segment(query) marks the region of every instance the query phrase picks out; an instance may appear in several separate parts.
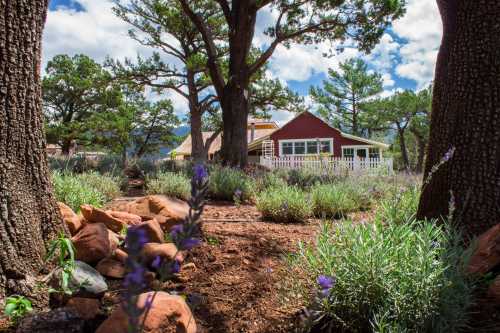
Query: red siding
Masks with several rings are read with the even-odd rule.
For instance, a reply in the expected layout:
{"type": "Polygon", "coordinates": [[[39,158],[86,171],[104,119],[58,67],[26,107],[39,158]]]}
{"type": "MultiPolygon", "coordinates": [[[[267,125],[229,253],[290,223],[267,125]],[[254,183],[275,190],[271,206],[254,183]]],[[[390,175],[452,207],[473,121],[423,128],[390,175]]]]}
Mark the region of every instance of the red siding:
{"type": "Polygon", "coordinates": [[[275,155],[279,156],[279,140],[296,139],[333,138],[334,157],[341,157],[341,145],[366,145],[366,143],[342,137],[340,131],[331,127],[319,118],[308,112],[304,112],[277,131],[272,134],[270,138],[274,141],[275,151],[275,155]]]}

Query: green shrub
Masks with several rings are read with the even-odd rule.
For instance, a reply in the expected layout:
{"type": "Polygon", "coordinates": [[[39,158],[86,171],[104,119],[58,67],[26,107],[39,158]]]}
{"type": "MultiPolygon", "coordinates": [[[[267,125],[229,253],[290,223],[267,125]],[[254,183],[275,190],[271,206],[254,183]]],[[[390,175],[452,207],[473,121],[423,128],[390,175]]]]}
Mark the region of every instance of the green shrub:
{"type": "Polygon", "coordinates": [[[339,218],[344,217],[349,213],[360,210],[367,207],[367,200],[360,191],[360,188],[343,183],[334,184],[317,185],[311,188],[313,209],[314,214],[319,217],[328,217],[339,218]]]}
{"type": "Polygon", "coordinates": [[[296,291],[304,297],[314,296],[311,306],[317,315],[313,316],[311,322],[317,325],[321,324],[328,325],[335,331],[359,332],[457,332],[466,327],[470,307],[472,300],[473,284],[462,273],[468,257],[461,243],[462,236],[448,225],[438,225],[435,221],[403,224],[389,223],[385,225],[379,220],[372,224],[354,224],[348,221],[337,225],[324,224],[316,245],[308,245],[300,244],[299,251],[290,262],[296,273],[290,275],[295,283],[296,291]],[[321,275],[335,277],[335,283],[326,297],[321,298],[318,293],[317,278],[321,275]]]}
{"type": "Polygon", "coordinates": [[[214,199],[232,201],[234,201],[235,196],[239,197],[239,201],[248,201],[252,198],[254,187],[253,181],[242,171],[237,169],[216,166],[211,169],[209,183],[209,195],[214,199]]]}
{"type": "Polygon", "coordinates": [[[25,316],[25,315],[33,310],[31,301],[23,296],[14,295],[6,298],[6,302],[4,310],[4,314],[8,317],[15,322],[19,319],[25,316]]]}
{"type": "Polygon", "coordinates": [[[159,172],[155,178],[149,178],[148,176],[147,183],[148,188],[147,191],[148,194],[161,194],[174,197],[185,200],[189,200],[191,193],[191,187],[189,178],[183,175],[172,172],[159,172]]]}
{"type": "Polygon", "coordinates": [[[416,185],[406,188],[402,188],[397,192],[393,193],[390,197],[382,201],[379,206],[376,214],[379,219],[385,221],[398,224],[410,222],[414,220],[418,206],[420,194],[420,189],[416,185]]]}
{"type": "MultiPolygon", "coordinates": [[[[285,177],[289,185],[293,186],[297,186],[303,189],[306,189],[315,185],[318,184],[332,183],[340,180],[340,177],[336,175],[331,172],[312,169],[302,168],[300,169],[296,169],[288,170],[285,177]]],[[[281,173],[283,178],[284,173],[281,173]]]]}
{"type": "Polygon", "coordinates": [[[311,202],[307,195],[300,189],[296,187],[286,186],[282,187],[272,187],[258,194],[256,200],[257,209],[261,212],[264,218],[269,219],[273,221],[286,223],[303,222],[312,215],[311,202]]]}
{"type": "Polygon", "coordinates": [[[89,204],[97,207],[101,207],[105,203],[120,194],[118,181],[113,177],[100,175],[94,172],[85,174],[76,175],[68,173],[54,172],[52,175],[55,195],[57,200],[63,202],[72,208],[76,212],[78,212],[82,204],[89,204]]]}
{"type": "Polygon", "coordinates": [[[268,172],[263,175],[256,180],[256,185],[255,189],[258,193],[267,189],[274,188],[286,187],[287,185],[286,181],[281,177],[277,174],[273,172],[268,172]]]}

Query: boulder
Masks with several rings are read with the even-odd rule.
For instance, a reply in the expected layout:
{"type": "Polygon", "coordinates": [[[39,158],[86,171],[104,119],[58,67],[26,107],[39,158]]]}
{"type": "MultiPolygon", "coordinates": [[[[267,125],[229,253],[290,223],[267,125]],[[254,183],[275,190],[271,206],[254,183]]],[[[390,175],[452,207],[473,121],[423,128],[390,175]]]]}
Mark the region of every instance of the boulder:
{"type": "MultiPolygon", "coordinates": [[[[144,328],[143,332],[150,333],[164,333],[168,332],[187,333],[196,333],[197,330],[195,320],[189,307],[182,297],[169,294],[165,292],[148,292],[142,294],[138,297],[137,306],[144,309],[146,302],[151,302],[150,309],[139,317],[139,322],[144,323],[144,328]]],[[[118,333],[128,333],[128,319],[127,315],[121,306],[117,306],[108,319],[101,324],[95,333],[107,333],[111,332],[118,333]]]]}
{"type": "Polygon", "coordinates": [[[161,259],[172,260],[176,259],[179,263],[183,262],[184,258],[181,252],[180,253],[174,243],[165,243],[161,244],[157,243],[146,243],[143,248],[141,252],[141,256],[143,257],[144,262],[148,265],[150,265],[156,257],[160,257],[161,259]]]}
{"type": "Polygon", "coordinates": [[[488,296],[494,300],[496,304],[500,304],[500,275],[498,275],[490,285],[488,289],[488,296]]]}
{"type": "Polygon", "coordinates": [[[113,255],[112,258],[116,260],[121,262],[121,263],[125,264],[126,261],[128,257],[128,255],[124,250],[120,249],[116,249],[116,250],[113,255]]]}
{"type": "Polygon", "coordinates": [[[100,305],[99,300],[92,298],[74,297],[69,300],[66,305],[66,308],[72,309],[77,314],[82,318],[86,320],[91,320],[95,318],[101,314],[100,305]]]}
{"type": "Polygon", "coordinates": [[[61,202],[56,203],[58,204],[63,220],[67,226],[69,230],[71,235],[75,235],[83,226],[83,218],[75,213],[70,207],[65,204],[61,202]]]}
{"type": "Polygon", "coordinates": [[[143,222],[136,227],[144,230],[148,238],[149,242],[158,243],[163,243],[165,235],[157,220],[153,218],[154,219],[148,220],[150,221],[143,222]]]}
{"type": "Polygon", "coordinates": [[[490,271],[500,263],[500,224],[498,224],[491,228],[480,236],[477,240],[477,246],[468,263],[467,272],[470,274],[478,274],[482,275],[490,271]]]}
{"type": "Polygon", "coordinates": [[[108,230],[104,224],[100,223],[92,223],[84,226],[72,239],[74,245],[76,250],[76,259],[93,265],[102,259],[111,255],[118,247],[118,240],[115,235],[108,230]]]}
{"type": "Polygon", "coordinates": [[[80,208],[81,211],[86,220],[91,223],[102,223],[106,225],[106,227],[113,231],[118,233],[122,231],[126,226],[127,228],[127,223],[120,219],[114,217],[106,211],[102,210],[103,209],[96,208],[90,205],[82,205],[80,208]]]}
{"type": "Polygon", "coordinates": [[[96,268],[99,273],[105,276],[118,279],[123,278],[125,275],[126,270],[124,264],[121,262],[117,260],[110,258],[104,258],[97,264],[96,268]]]}
{"type": "Polygon", "coordinates": [[[138,215],[148,220],[154,218],[159,222],[163,230],[169,230],[174,224],[182,223],[187,215],[188,215],[189,207],[185,201],[160,195],[153,195],[141,198],[127,204],[127,212],[138,215]]]}
{"type": "Polygon", "coordinates": [[[109,289],[105,280],[99,272],[92,267],[85,263],[81,261],[75,261],[75,267],[72,273],[70,280],[70,286],[75,289],[80,288],[79,292],[76,294],[83,295],[89,295],[89,297],[97,296],[101,295],[109,289]]]}
{"type": "Polygon", "coordinates": [[[39,312],[31,314],[21,320],[16,331],[18,333],[31,333],[35,332],[40,333],[84,333],[85,320],[77,313],[73,309],[65,308],[59,308],[46,312],[39,312]]]}
{"type": "Polygon", "coordinates": [[[133,225],[137,225],[141,223],[142,222],[142,218],[140,216],[126,212],[109,210],[105,212],[107,213],[113,217],[120,220],[124,222],[129,226],[133,225]]]}

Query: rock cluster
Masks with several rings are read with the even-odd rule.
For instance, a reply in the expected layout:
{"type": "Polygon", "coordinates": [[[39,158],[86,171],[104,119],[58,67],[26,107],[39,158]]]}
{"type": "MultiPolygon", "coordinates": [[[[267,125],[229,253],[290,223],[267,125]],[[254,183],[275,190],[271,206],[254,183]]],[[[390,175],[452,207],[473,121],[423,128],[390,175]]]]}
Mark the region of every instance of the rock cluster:
{"type": "MultiPolygon", "coordinates": [[[[131,226],[143,229],[149,240],[140,254],[145,264],[149,265],[157,258],[182,262],[183,257],[174,244],[165,242],[165,235],[175,225],[184,221],[189,208],[185,202],[162,196],[147,196],[134,201],[120,203],[107,210],[83,204],[78,215],[65,204],[59,203],[61,214],[72,236],[72,240],[76,250],[76,266],[71,283],[74,286],[82,285],[76,296],[70,299],[65,308],[67,313],[87,320],[91,320],[102,313],[99,298],[109,289],[103,276],[109,279],[121,279],[127,274],[125,264],[128,254],[122,244],[124,240],[123,230],[131,226]]],[[[152,297],[152,303],[144,322],[144,332],[196,332],[196,324],[189,308],[183,298],[163,292],[151,292],[139,295],[138,306],[144,305],[148,297],[152,297]]],[[[127,332],[127,316],[120,304],[116,304],[115,309],[96,331],[98,332],[127,332]]],[[[154,276],[154,272],[148,272],[149,276],[154,276]]]]}

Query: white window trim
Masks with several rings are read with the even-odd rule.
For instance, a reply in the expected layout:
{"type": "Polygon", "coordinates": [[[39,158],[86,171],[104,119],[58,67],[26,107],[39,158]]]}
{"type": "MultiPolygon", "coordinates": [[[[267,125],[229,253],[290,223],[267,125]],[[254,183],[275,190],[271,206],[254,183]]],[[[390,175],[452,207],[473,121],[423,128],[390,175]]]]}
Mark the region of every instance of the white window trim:
{"type": "Polygon", "coordinates": [[[370,148],[374,148],[379,150],[379,158],[382,158],[382,150],[380,147],[372,145],[342,145],[341,148],[341,154],[343,159],[344,157],[344,148],[348,148],[354,149],[354,156],[358,156],[356,154],[356,149],[365,149],[367,158],[369,158],[369,150],[370,148]]]}
{"type": "MultiPolygon", "coordinates": [[[[279,156],[311,156],[318,155],[318,153],[314,154],[306,154],[308,153],[302,154],[283,154],[283,143],[304,142],[305,142],[305,148],[307,153],[307,142],[310,141],[329,141],[330,143],[330,149],[329,154],[333,154],[334,149],[333,148],[333,138],[306,138],[304,139],[290,139],[278,140],[279,148],[279,156]]],[[[321,146],[317,148],[321,151],[321,146]]]]}

